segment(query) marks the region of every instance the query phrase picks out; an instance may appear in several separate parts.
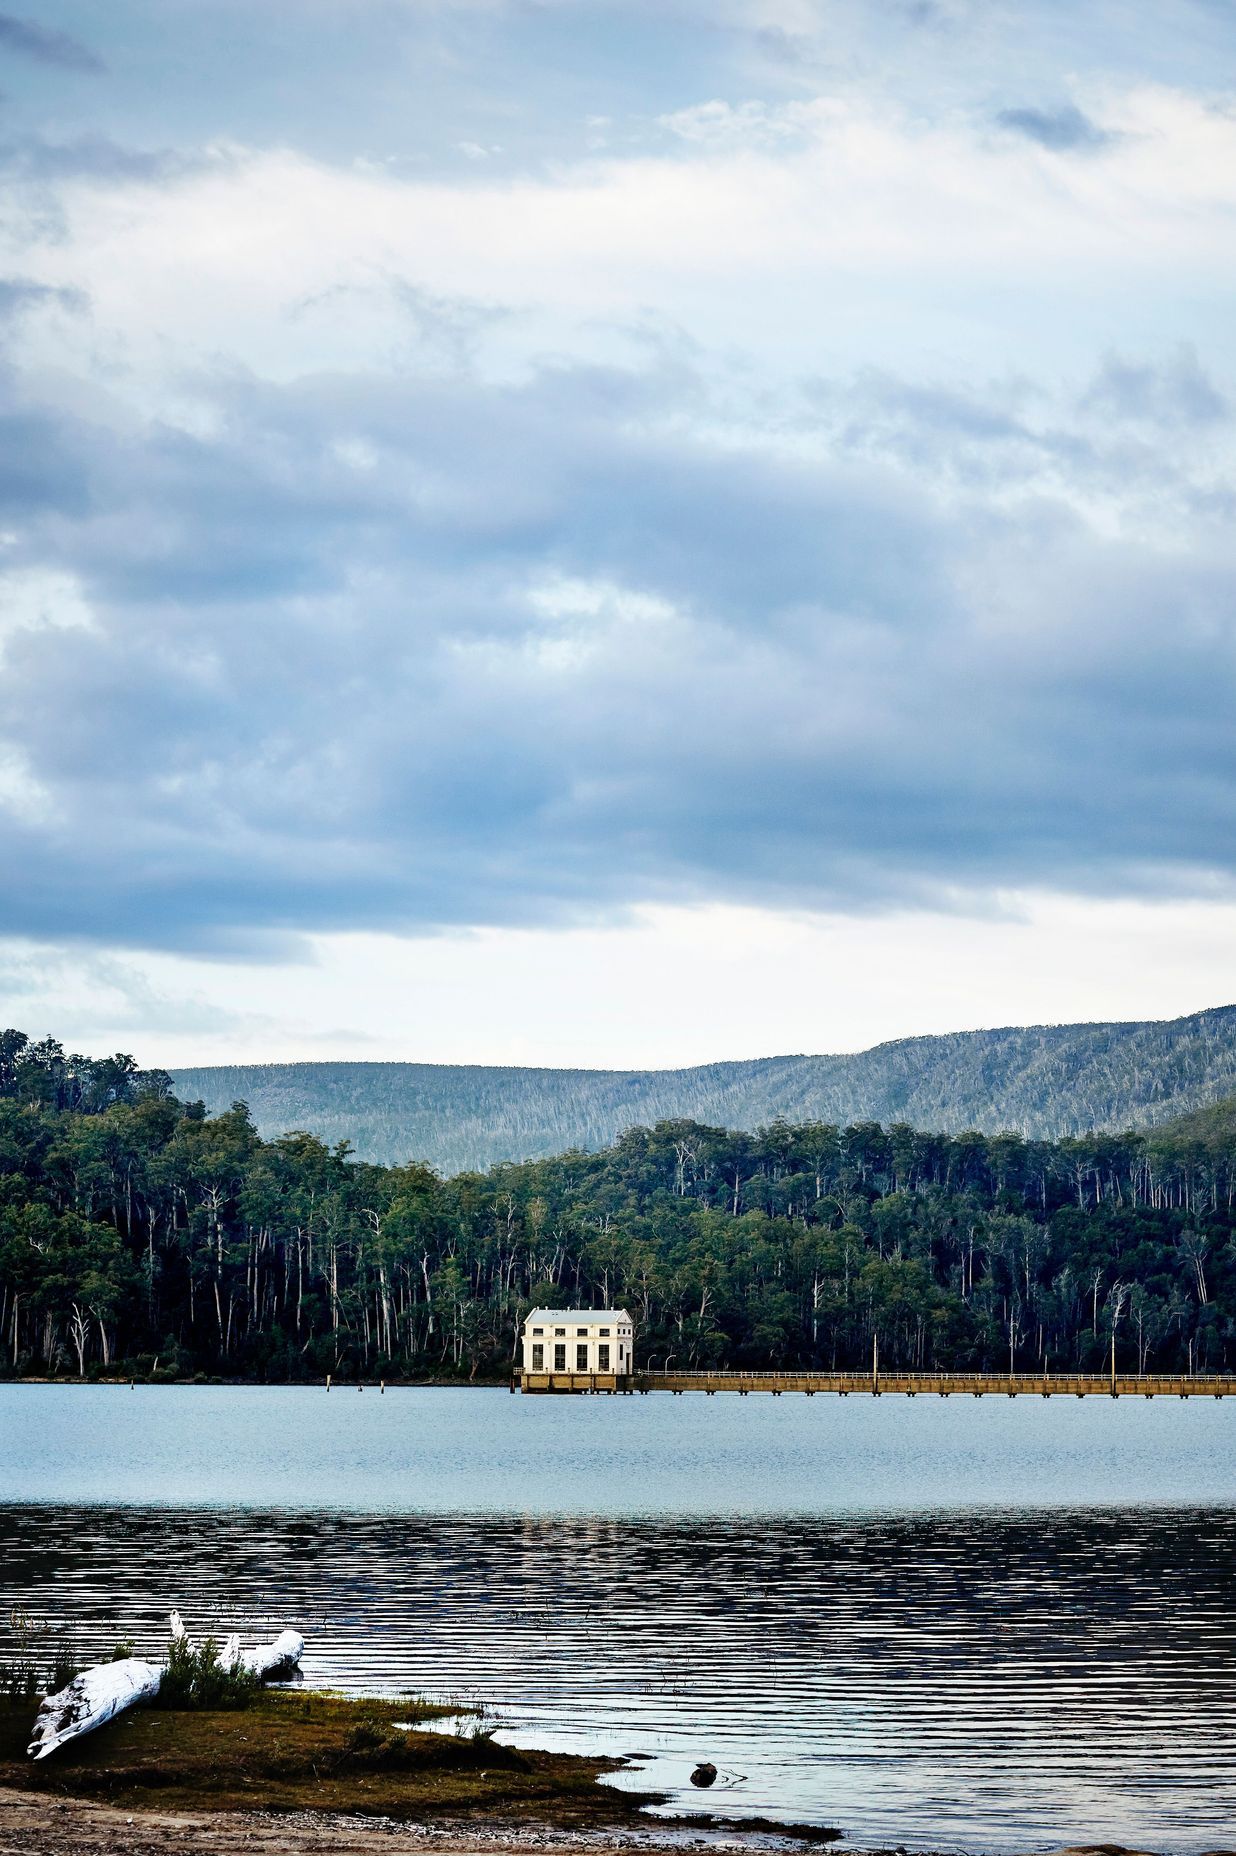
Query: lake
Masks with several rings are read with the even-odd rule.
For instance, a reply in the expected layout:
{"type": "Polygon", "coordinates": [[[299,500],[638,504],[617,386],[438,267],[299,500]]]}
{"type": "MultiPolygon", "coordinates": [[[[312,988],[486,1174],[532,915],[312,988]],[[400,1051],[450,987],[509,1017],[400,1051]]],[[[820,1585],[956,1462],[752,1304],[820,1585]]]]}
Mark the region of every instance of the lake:
{"type": "Polygon", "coordinates": [[[193,1632],[298,1626],[308,1639],[304,1679],[357,1691],[461,1696],[492,1708],[516,1743],[642,1756],[619,1782],[663,1789],[681,1807],[839,1824],[851,1842],[1007,1852],[1099,1839],[1192,1854],[1232,1840],[1236,1807],[1236,1404],[1207,1401],[669,1397],[527,1399],[504,1391],[0,1386],[0,1603],[71,1623],[85,1647],[103,1649],[122,1635],[155,1652],[175,1604],[193,1632]],[[686,1782],[699,1757],[723,1769],[710,1794],[686,1782]]]}

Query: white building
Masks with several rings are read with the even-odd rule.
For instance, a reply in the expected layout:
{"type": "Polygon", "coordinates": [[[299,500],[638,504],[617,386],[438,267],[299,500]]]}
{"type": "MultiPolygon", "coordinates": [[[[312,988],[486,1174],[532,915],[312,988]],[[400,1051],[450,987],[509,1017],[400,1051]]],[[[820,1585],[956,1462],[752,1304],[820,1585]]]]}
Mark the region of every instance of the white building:
{"type": "Polygon", "coordinates": [[[534,1309],[527,1317],[523,1332],[523,1367],[525,1375],[598,1375],[622,1377],[633,1371],[633,1321],[627,1310],[584,1310],[534,1309]]]}

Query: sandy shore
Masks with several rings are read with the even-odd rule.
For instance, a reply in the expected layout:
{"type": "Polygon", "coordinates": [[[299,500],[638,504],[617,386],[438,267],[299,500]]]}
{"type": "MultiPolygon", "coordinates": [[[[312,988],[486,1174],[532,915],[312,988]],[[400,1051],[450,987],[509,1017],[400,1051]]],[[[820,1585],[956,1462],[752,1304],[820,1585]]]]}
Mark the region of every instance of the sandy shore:
{"type": "MultiPolygon", "coordinates": [[[[635,1856],[682,1856],[683,1844],[632,1831],[574,1833],[509,1826],[410,1825],[385,1818],[323,1812],[220,1812],[126,1810],[85,1799],[58,1799],[0,1787],[0,1856],[202,1856],[202,1852],[244,1852],[244,1856],[428,1856],[431,1851],[446,1856],[574,1856],[597,1856],[598,1850],[628,1849],[635,1856]]],[[[705,1840],[699,1832],[687,1847],[736,1850],[750,1845],[734,1839],[705,1840]]]]}
{"type": "MultiPolygon", "coordinates": [[[[0,1856],[203,1856],[203,1852],[257,1856],[439,1856],[598,1856],[599,1851],[629,1852],[631,1856],[684,1856],[684,1851],[733,1852],[802,1848],[771,1836],[746,1837],[722,1831],[618,1828],[581,1833],[505,1825],[412,1825],[378,1817],[328,1813],[129,1811],[83,1799],[55,1799],[0,1787],[0,1856]]],[[[1055,1852],[1053,1856],[1157,1856],[1110,1843],[1097,1843],[1055,1852]]],[[[893,1856],[893,1852],[847,1852],[845,1856],[893,1856]]],[[[1216,1850],[1206,1856],[1236,1856],[1236,1850],[1216,1850]]]]}
{"type": "Polygon", "coordinates": [[[769,1835],[747,1836],[717,1830],[610,1827],[581,1832],[514,1824],[411,1824],[381,1817],[325,1812],[127,1810],[85,1799],[53,1798],[0,1787],[0,1856],[202,1856],[202,1852],[244,1852],[246,1856],[483,1856],[598,1856],[599,1851],[621,1851],[633,1856],[673,1856],[801,1850],[803,1845],[769,1835]]]}

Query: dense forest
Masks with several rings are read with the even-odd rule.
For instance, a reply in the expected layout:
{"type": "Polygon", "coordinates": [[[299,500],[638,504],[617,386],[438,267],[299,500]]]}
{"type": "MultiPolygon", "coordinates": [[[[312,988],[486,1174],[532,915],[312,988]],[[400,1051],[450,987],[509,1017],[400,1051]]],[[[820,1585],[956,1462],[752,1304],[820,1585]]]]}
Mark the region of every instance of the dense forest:
{"type": "Polygon", "coordinates": [[[259,1132],[272,1137],[291,1127],[308,1129],[330,1143],[347,1139],[362,1158],[389,1164],[415,1157],[448,1172],[614,1144],[630,1126],[680,1118],[749,1129],[779,1120],[846,1123],[878,1119],[959,1133],[976,1126],[1014,1130],[1031,1139],[1155,1125],[1236,1092],[1236,1007],[1225,1007],[1170,1021],[1017,1027],[901,1040],[853,1055],[776,1057],[656,1071],[567,1070],[413,1063],[331,1062],[212,1067],[176,1072],[172,1087],[186,1099],[203,1099],[212,1112],[225,1111],[236,1098],[248,1102],[259,1132]]]}
{"type": "Polygon", "coordinates": [[[636,1318],[643,1364],[856,1365],[868,1361],[874,1335],[887,1366],[1102,1366],[1113,1335],[1122,1369],[1236,1367],[1236,1112],[1227,1104],[1160,1131],[1030,1141],[1015,1133],[929,1134],[898,1124],[775,1121],[750,1134],[679,1119],[628,1131],[612,1147],[442,1178],[423,1164],[379,1168],[303,1132],[262,1140],[242,1102],[215,1116],[173,1097],[166,1073],[140,1070],[130,1056],[90,1060],[9,1031],[0,1035],[0,1343],[8,1375],[144,1375],[288,1380],[335,1375],[475,1378],[507,1373],[521,1316],[534,1304],[626,1305],[636,1318]]]}

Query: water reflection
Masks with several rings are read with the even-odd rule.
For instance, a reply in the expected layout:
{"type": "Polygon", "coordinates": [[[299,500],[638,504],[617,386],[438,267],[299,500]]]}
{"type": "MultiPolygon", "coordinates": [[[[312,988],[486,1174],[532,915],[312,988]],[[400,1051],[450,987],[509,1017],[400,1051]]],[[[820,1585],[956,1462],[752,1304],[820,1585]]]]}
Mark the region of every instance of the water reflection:
{"type": "Polygon", "coordinates": [[[1236,1515],[1227,1509],[986,1512],[821,1518],[624,1520],[20,1506],[0,1510],[0,1599],[71,1620],[92,1649],[126,1635],[155,1650],[174,1604],[194,1631],[226,1625],[256,1632],[291,1622],[308,1637],[305,1679],[355,1690],[469,1695],[487,1702],[524,1743],[650,1755],[628,1782],[668,1787],[678,1805],[699,1806],[686,1777],[700,1756],[745,1780],[709,1794],[709,1808],[840,1823],[856,1841],[1013,1850],[1087,1840],[1196,1852],[1228,1839],[1236,1819],[1236,1515]]]}

